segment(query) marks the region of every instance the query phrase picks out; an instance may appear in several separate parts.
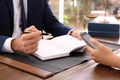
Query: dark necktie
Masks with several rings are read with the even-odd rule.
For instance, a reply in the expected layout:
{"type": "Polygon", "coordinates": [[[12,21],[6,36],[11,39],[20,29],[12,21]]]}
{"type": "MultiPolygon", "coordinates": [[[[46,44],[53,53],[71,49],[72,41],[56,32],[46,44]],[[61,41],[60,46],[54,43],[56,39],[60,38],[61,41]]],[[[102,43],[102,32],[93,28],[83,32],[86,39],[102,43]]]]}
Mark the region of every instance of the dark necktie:
{"type": "Polygon", "coordinates": [[[23,30],[27,27],[27,23],[25,15],[25,11],[24,7],[23,0],[20,0],[21,8],[21,21],[22,31],[25,31],[23,30]]]}

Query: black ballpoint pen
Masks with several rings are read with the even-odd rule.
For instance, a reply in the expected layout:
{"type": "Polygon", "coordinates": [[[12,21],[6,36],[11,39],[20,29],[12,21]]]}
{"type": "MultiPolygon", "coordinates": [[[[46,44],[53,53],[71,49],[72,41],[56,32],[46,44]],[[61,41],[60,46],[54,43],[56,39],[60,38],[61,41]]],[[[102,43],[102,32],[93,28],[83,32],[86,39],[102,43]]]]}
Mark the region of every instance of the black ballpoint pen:
{"type": "MultiPolygon", "coordinates": [[[[49,33],[43,33],[40,35],[49,35],[49,33]]],[[[29,32],[22,32],[22,34],[27,34],[31,32],[29,32]]]]}

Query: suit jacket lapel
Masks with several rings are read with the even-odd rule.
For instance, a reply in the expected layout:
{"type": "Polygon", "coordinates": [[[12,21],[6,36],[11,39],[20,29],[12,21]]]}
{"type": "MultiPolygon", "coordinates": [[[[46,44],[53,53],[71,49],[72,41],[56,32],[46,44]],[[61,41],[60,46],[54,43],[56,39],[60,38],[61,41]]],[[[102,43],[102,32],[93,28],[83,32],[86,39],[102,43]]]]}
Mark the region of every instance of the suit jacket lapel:
{"type": "Polygon", "coordinates": [[[10,13],[13,20],[14,13],[13,10],[13,4],[12,0],[6,0],[6,2],[10,11],[10,13]]]}

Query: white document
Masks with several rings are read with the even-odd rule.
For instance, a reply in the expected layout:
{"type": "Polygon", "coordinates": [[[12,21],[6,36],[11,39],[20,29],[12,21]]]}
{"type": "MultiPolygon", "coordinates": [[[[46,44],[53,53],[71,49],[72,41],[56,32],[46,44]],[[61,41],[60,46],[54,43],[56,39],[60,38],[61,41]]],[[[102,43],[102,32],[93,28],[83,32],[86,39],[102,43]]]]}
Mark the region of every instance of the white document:
{"type": "Polygon", "coordinates": [[[45,40],[43,39],[39,41],[38,51],[36,51],[34,55],[42,60],[45,60],[57,58],[68,56],[69,56],[69,53],[86,45],[86,43],[82,40],[78,40],[78,39],[73,37],[69,35],[65,35],[57,37],[56,37],[50,40],[45,40]]]}

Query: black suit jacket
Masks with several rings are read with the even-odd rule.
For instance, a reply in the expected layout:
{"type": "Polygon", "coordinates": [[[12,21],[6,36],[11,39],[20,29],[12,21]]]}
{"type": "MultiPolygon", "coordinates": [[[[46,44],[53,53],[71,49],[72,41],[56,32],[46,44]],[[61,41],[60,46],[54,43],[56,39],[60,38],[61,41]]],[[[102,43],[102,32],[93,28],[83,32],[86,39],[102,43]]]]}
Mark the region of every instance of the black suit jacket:
{"type": "MultiPolygon", "coordinates": [[[[67,34],[70,29],[70,28],[66,26],[59,22],[53,14],[48,3],[48,0],[28,0],[28,8],[27,21],[27,25],[28,27],[32,25],[35,25],[37,29],[41,30],[45,30],[45,31],[53,34],[53,36],[57,36],[67,34]]],[[[0,50],[3,44],[6,39],[12,36],[14,26],[13,22],[14,18],[14,13],[12,0],[0,0],[0,50]]]]}

